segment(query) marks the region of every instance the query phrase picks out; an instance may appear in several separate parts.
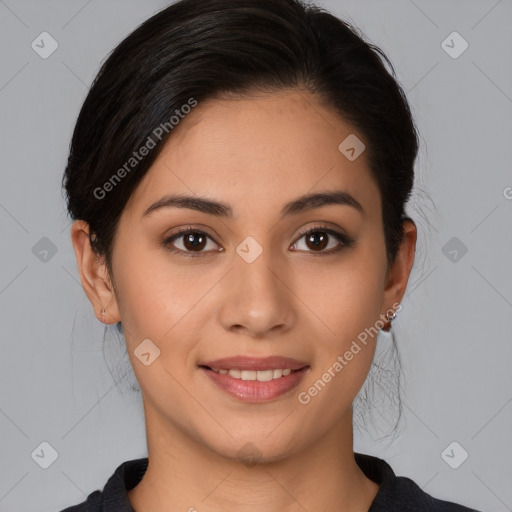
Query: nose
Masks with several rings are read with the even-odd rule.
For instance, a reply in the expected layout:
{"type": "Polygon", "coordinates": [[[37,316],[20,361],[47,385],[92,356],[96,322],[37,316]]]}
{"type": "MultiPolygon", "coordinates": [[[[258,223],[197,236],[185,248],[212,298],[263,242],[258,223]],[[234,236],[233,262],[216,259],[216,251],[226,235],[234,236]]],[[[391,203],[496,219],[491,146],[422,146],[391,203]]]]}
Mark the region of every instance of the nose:
{"type": "Polygon", "coordinates": [[[222,306],[219,313],[221,323],[226,331],[241,333],[254,337],[267,337],[272,333],[284,333],[292,327],[297,318],[297,298],[293,290],[291,271],[284,259],[273,257],[271,251],[263,250],[261,254],[253,261],[249,263],[240,256],[235,256],[232,269],[223,281],[222,306]]]}

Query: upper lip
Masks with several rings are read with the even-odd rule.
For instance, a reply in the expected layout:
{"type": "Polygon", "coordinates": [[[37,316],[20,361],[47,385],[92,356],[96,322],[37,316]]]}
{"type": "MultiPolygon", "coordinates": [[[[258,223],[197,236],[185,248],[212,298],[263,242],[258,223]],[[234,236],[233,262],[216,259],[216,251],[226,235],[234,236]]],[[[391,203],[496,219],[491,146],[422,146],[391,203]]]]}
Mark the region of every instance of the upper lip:
{"type": "Polygon", "coordinates": [[[291,358],[280,356],[270,356],[261,358],[242,356],[237,356],[233,357],[228,357],[220,359],[200,362],[198,366],[206,366],[214,370],[225,369],[252,370],[288,369],[295,370],[308,366],[308,363],[291,358]]]}

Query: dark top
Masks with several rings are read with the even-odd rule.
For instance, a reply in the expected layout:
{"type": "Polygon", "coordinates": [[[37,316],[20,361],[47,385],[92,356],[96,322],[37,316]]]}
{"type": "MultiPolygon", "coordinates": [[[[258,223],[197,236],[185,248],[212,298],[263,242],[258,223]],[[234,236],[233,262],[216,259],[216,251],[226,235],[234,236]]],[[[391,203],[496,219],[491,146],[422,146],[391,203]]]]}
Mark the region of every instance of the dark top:
{"type": "MultiPolygon", "coordinates": [[[[365,454],[355,453],[356,462],[366,476],[380,485],[378,492],[368,511],[369,512],[480,512],[452,502],[439,500],[422,491],[420,487],[409,478],[401,476],[397,477],[388,463],[379,458],[365,454]]],[[[90,494],[85,501],[77,505],[66,508],[60,512],[135,512],[128,499],[127,492],[136,486],[140,481],[145,473],[148,463],[148,457],[126,461],[119,465],[104,487],[103,491],[96,490],[90,494]]]]}

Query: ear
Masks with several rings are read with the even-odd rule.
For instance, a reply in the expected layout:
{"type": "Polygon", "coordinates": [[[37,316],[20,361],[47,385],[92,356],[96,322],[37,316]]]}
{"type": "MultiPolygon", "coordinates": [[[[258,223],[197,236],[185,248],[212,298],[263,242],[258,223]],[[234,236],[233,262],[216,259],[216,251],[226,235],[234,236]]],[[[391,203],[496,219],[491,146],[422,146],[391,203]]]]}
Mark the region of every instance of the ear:
{"type": "Polygon", "coordinates": [[[83,288],[93,307],[96,317],[102,322],[108,324],[114,324],[121,320],[113,285],[111,280],[103,257],[97,255],[91,246],[89,234],[89,224],[82,220],[77,220],[72,224],[71,231],[71,236],[81,281],[83,288]],[[105,314],[102,315],[103,308],[105,314]]]}
{"type": "MultiPolygon", "coordinates": [[[[391,310],[396,310],[396,306],[393,307],[394,304],[399,304],[403,298],[414,261],[416,243],[417,239],[417,231],[416,226],[413,220],[407,217],[403,222],[404,230],[403,239],[394,262],[388,271],[383,300],[383,305],[385,308],[385,312],[391,310]]],[[[390,326],[390,322],[388,322],[386,331],[390,326]]]]}

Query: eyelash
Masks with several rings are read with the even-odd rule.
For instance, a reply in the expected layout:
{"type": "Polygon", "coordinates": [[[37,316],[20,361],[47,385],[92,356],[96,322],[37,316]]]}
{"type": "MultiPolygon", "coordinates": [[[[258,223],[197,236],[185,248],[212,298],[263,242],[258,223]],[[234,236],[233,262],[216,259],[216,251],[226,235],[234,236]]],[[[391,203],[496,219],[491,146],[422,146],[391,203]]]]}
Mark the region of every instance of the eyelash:
{"type": "MultiPolygon", "coordinates": [[[[315,226],[300,234],[293,246],[304,237],[312,233],[321,232],[334,237],[340,244],[335,248],[328,251],[323,250],[318,252],[314,251],[305,251],[321,256],[326,256],[336,254],[345,248],[352,247],[355,241],[353,239],[342,233],[326,227],[320,226],[315,226]]],[[[180,249],[173,248],[172,243],[179,238],[192,233],[204,236],[215,242],[207,233],[198,229],[188,228],[175,233],[163,241],[162,245],[171,252],[194,258],[202,256],[209,251],[201,251],[197,252],[189,251],[184,251],[180,249]]]]}

